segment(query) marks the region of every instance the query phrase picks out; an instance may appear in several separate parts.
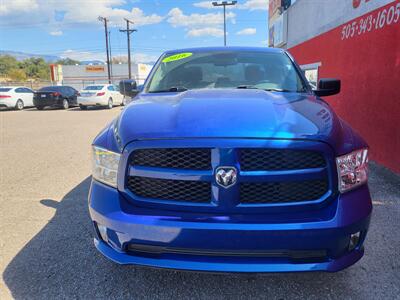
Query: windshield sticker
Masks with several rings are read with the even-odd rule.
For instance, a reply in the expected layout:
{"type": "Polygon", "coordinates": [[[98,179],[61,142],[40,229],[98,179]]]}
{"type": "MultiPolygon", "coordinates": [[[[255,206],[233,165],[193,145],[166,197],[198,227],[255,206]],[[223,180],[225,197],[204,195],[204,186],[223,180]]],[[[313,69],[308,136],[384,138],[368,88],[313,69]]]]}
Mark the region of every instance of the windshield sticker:
{"type": "Polygon", "coordinates": [[[171,62],[179,60],[184,59],[193,55],[193,53],[188,52],[186,53],[181,53],[170,56],[163,59],[162,62],[165,63],[171,62]]]}

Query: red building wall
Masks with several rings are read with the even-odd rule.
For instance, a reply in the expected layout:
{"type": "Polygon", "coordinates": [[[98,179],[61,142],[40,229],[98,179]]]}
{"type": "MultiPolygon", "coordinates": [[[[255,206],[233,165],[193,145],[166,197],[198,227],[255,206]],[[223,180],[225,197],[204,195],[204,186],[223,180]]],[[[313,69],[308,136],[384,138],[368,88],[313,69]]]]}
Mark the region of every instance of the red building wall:
{"type": "Polygon", "coordinates": [[[319,69],[319,78],[330,77],[342,79],[342,89],[340,94],[326,98],[339,116],[351,124],[366,140],[370,147],[370,158],[386,166],[396,172],[400,172],[400,1],[395,1],[390,4],[380,8],[311,39],[288,50],[300,65],[321,62],[319,69]]]}

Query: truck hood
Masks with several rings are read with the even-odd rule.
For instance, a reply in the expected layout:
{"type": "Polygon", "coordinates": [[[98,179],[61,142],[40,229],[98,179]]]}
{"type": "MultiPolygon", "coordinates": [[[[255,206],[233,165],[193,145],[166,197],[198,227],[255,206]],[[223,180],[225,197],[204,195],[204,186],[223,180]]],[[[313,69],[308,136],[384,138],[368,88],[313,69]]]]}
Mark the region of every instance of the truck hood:
{"type": "Polygon", "coordinates": [[[287,139],[308,139],[325,141],[329,143],[335,140],[341,131],[340,121],[329,106],[323,101],[310,94],[300,93],[267,92],[262,90],[248,89],[209,89],[207,90],[195,90],[178,93],[143,93],[133,100],[122,112],[116,126],[120,141],[124,145],[134,140],[149,139],[198,138],[264,138],[287,139]]]}

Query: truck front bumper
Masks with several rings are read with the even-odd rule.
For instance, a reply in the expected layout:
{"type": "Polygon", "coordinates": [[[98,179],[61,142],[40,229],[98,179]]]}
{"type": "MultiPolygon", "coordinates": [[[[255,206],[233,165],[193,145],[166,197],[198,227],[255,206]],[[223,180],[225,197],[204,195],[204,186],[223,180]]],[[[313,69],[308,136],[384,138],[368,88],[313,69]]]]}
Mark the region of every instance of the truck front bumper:
{"type": "Polygon", "coordinates": [[[224,272],[239,272],[250,273],[257,272],[339,271],[357,262],[364,255],[363,243],[368,229],[372,207],[369,191],[366,185],[345,194],[340,195],[325,207],[327,217],[322,219],[282,214],[281,222],[277,216],[262,215],[232,216],[214,215],[179,212],[168,212],[134,207],[115,189],[93,180],[89,195],[89,208],[96,232],[95,246],[106,257],[119,264],[130,264],[153,267],[197,271],[224,272]],[[349,249],[350,239],[355,234],[359,235],[355,245],[349,249]]]}

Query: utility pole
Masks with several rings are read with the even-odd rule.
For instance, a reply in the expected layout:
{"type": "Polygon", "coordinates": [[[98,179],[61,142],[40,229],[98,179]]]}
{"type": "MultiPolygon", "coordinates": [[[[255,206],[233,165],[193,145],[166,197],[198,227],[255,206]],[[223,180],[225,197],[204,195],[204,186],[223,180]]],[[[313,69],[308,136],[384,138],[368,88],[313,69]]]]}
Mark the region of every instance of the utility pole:
{"type": "Polygon", "coordinates": [[[216,2],[212,2],[212,5],[216,7],[223,6],[224,22],[224,46],[226,46],[226,6],[233,6],[237,4],[237,1],[233,1],[229,2],[227,1],[223,1],[220,3],[216,2]]]}
{"type": "Polygon", "coordinates": [[[112,82],[113,80],[112,81],[113,74],[112,66],[113,64],[112,57],[112,53],[111,49],[112,51],[111,38],[111,31],[107,32],[109,33],[108,37],[109,43],[109,52],[110,68],[110,78],[112,82]]]}
{"type": "Polygon", "coordinates": [[[99,16],[98,19],[99,21],[104,23],[105,31],[106,48],[107,58],[107,62],[108,80],[109,84],[111,84],[111,80],[110,65],[109,50],[108,39],[108,35],[107,22],[108,22],[107,18],[99,16]]]}
{"type": "Polygon", "coordinates": [[[131,71],[131,60],[130,43],[130,34],[138,31],[135,29],[130,29],[129,24],[133,24],[135,23],[125,18],[124,19],[126,22],[126,30],[121,29],[118,31],[122,32],[126,32],[127,36],[128,54],[128,70],[129,78],[130,80],[132,76],[131,71]]]}

